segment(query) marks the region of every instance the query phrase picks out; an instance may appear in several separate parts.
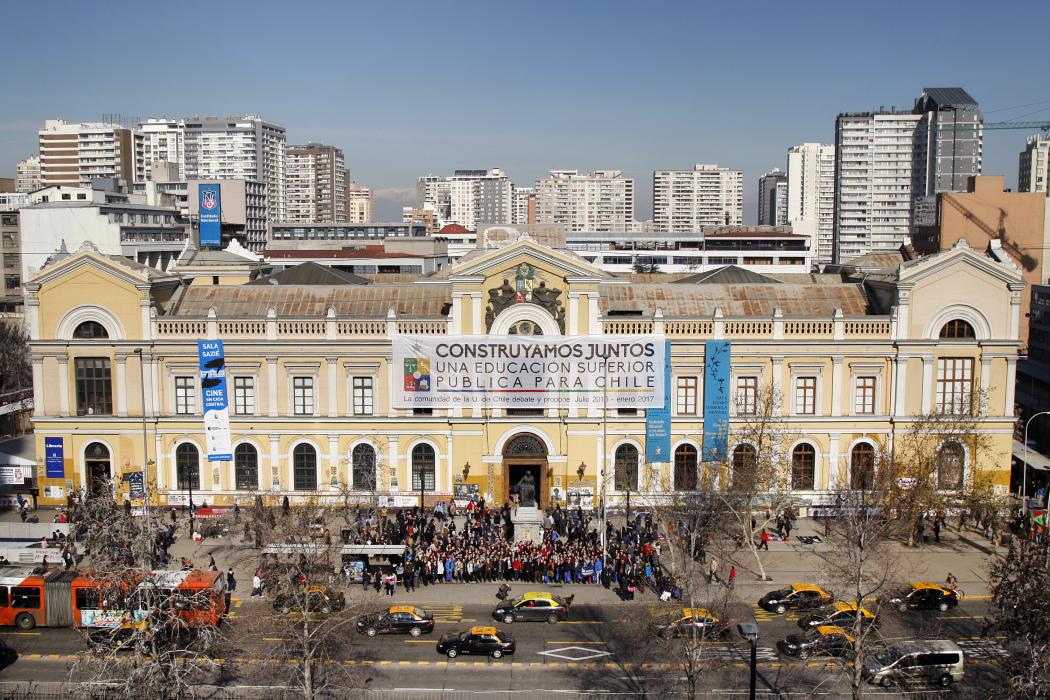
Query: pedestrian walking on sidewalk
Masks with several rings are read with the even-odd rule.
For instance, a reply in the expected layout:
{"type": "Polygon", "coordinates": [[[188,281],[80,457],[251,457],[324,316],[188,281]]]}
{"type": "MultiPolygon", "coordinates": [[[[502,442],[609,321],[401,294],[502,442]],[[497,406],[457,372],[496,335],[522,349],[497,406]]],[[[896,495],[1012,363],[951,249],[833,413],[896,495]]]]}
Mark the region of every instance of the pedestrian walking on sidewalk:
{"type": "Polygon", "coordinates": [[[719,563],[716,557],[711,557],[709,565],[709,569],[708,582],[713,583],[718,580],[718,575],[719,563]]]}
{"type": "Polygon", "coordinates": [[[263,583],[258,570],[253,576],[251,597],[261,597],[263,594],[263,583]]]}
{"type": "Polygon", "coordinates": [[[763,528],[760,535],[760,543],[758,549],[763,549],[768,551],[768,543],[770,539],[770,535],[765,528],[763,528]]]}
{"type": "Polygon", "coordinates": [[[734,564],[731,568],[728,575],[728,581],[727,585],[730,590],[732,590],[734,586],[736,577],[737,575],[737,571],[734,564]]]}

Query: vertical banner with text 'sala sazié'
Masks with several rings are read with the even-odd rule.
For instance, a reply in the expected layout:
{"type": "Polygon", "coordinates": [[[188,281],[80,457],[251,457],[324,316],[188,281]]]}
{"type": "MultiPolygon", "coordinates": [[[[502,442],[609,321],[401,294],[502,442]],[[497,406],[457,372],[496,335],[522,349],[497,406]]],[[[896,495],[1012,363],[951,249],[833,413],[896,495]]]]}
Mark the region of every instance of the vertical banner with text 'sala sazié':
{"type": "Polygon", "coordinates": [[[218,340],[203,340],[198,342],[200,378],[203,402],[205,437],[208,461],[232,461],[232,451],[223,342],[218,340]]]}

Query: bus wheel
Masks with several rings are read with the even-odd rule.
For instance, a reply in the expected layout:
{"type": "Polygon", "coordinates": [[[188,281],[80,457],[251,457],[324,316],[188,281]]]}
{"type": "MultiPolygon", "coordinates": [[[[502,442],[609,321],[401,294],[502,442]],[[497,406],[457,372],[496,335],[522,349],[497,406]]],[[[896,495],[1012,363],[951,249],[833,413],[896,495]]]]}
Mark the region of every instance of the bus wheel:
{"type": "Polygon", "coordinates": [[[17,615],[15,622],[16,626],[20,629],[27,630],[33,629],[36,625],[35,619],[31,614],[23,612],[17,615]]]}

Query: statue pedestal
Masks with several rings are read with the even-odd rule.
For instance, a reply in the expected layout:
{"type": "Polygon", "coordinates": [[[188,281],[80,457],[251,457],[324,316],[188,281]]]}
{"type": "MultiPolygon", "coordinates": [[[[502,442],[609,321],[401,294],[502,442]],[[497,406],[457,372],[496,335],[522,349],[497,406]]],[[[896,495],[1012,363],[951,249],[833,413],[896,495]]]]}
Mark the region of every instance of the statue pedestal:
{"type": "Polygon", "coordinates": [[[538,508],[533,506],[527,507],[519,506],[516,511],[512,511],[511,520],[514,526],[514,542],[527,541],[538,542],[542,540],[544,515],[538,508]]]}

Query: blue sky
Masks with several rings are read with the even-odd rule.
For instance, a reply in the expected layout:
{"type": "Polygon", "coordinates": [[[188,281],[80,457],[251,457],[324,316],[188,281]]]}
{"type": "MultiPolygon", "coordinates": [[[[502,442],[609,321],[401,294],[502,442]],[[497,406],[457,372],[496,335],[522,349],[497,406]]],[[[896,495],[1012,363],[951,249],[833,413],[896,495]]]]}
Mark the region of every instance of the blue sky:
{"type": "MultiPolygon", "coordinates": [[[[651,216],[651,170],[711,161],[745,170],[745,221],[754,222],[757,178],[773,166],[785,167],[787,147],[805,141],[832,142],[835,114],[893,105],[910,106],[923,86],[964,86],[982,105],[988,121],[1050,118],[1044,4],[1033,2],[982,3],[845,2],[525,2],[196,2],[179,3],[10,3],[5,6],[4,65],[0,80],[0,174],[13,176],[15,162],[36,150],[36,132],[47,117],[92,122],[106,112],[145,117],[258,113],[287,127],[289,143],[315,140],[343,147],[353,178],[376,188],[380,218],[399,218],[399,206],[411,200],[415,177],[466,168],[502,167],[518,185],[527,185],[553,168],[617,168],[636,178],[639,219],[651,216]]],[[[1017,157],[1028,131],[998,131],[985,135],[985,174],[1006,174],[1008,185],[1016,182],[1017,157]]]]}

